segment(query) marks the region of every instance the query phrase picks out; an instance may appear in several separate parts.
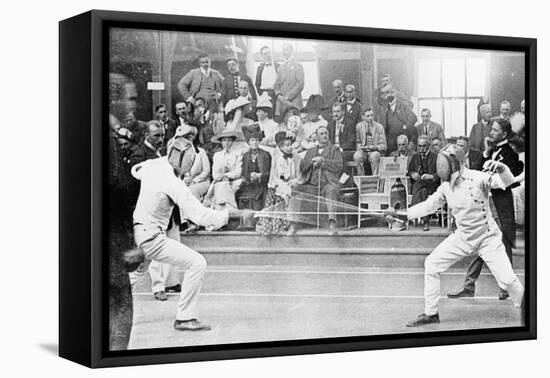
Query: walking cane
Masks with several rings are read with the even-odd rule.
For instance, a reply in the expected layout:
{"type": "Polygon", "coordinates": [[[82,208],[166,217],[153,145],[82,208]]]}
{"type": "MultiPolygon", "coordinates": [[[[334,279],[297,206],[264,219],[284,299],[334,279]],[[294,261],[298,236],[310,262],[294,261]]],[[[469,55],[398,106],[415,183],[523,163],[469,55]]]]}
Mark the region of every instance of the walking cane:
{"type": "Polygon", "coordinates": [[[319,167],[318,187],[317,200],[317,229],[321,228],[320,227],[320,204],[321,180],[321,167],[319,167]]]}

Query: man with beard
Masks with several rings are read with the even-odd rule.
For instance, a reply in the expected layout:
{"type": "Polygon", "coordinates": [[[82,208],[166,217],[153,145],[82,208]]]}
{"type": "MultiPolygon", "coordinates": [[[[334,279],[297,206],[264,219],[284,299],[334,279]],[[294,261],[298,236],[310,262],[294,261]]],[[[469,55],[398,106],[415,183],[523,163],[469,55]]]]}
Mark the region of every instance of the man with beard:
{"type": "Polygon", "coordinates": [[[425,260],[424,287],[425,310],[417,319],[408,323],[406,327],[416,327],[439,322],[438,304],[440,295],[440,275],[457,262],[474,253],[485,262],[501,287],[505,288],[509,291],[515,306],[520,307],[524,292],[523,286],[513,271],[510,261],[507,257],[500,230],[492,216],[489,204],[489,191],[497,189],[503,190],[515,181],[514,177],[507,166],[501,162],[494,160],[487,161],[484,165],[484,172],[474,171],[464,167],[464,151],[458,146],[449,144],[441,150],[437,158],[437,174],[443,182],[436,191],[425,201],[406,210],[390,211],[388,222],[395,216],[414,219],[429,215],[446,204],[452,212],[456,222],[457,229],[442,242],[435,249],[425,260]]]}

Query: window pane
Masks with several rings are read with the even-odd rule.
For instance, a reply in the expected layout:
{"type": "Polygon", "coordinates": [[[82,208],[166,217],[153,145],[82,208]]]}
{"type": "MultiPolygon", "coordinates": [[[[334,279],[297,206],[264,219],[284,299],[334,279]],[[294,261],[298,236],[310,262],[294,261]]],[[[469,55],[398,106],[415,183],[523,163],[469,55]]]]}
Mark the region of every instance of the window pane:
{"type": "Polygon", "coordinates": [[[467,134],[465,135],[469,136],[470,134],[471,129],[474,124],[478,122],[478,118],[477,117],[478,113],[478,109],[479,99],[469,99],[467,103],[467,134]]]}
{"type": "Polygon", "coordinates": [[[317,41],[311,40],[297,40],[297,51],[302,52],[315,52],[315,46],[317,43],[317,41]]]}
{"type": "Polygon", "coordinates": [[[319,81],[318,79],[319,75],[317,63],[315,60],[311,62],[300,62],[304,69],[304,90],[302,91],[302,95],[304,107],[310,95],[315,94],[320,94],[319,81]]]}
{"type": "Polygon", "coordinates": [[[443,97],[464,97],[465,91],[465,80],[464,59],[456,59],[442,59],[442,66],[443,97]]]}
{"type": "Polygon", "coordinates": [[[461,100],[444,100],[444,115],[445,133],[447,138],[452,137],[456,137],[465,134],[465,102],[462,98],[461,100]]]}
{"type": "Polygon", "coordinates": [[[418,67],[419,71],[418,78],[418,97],[441,97],[440,84],[440,60],[436,59],[420,59],[418,62],[418,67]]]}
{"type": "Polygon", "coordinates": [[[483,58],[468,58],[467,61],[467,95],[470,97],[477,96],[481,97],[485,95],[486,73],[486,60],[483,58]]]}
{"type": "Polygon", "coordinates": [[[442,100],[419,100],[419,105],[417,115],[418,113],[418,123],[421,123],[421,110],[425,108],[430,109],[432,117],[431,118],[432,121],[437,123],[442,124],[442,100]]]}

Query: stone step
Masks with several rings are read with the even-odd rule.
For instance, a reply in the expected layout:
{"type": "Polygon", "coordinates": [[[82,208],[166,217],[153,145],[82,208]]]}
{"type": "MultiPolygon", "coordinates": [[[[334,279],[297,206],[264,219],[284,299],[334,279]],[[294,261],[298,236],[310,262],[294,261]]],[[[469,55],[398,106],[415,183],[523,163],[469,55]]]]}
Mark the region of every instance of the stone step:
{"type": "MultiPolygon", "coordinates": [[[[328,236],[325,230],[302,230],[292,237],[280,236],[266,237],[254,232],[230,231],[208,232],[198,232],[194,234],[181,233],[182,241],[203,254],[210,265],[253,265],[276,266],[338,266],[361,267],[394,267],[415,268],[422,267],[425,257],[449,234],[446,230],[437,228],[426,232],[413,228],[404,231],[394,232],[384,228],[370,228],[366,229],[340,231],[337,236],[328,236]]],[[[524,242],[520,235],[514,254],[514,268],[524,268],[524,242]]],[[[455,266],[467,266],[470,260],[466,259],[455,266]]]]}

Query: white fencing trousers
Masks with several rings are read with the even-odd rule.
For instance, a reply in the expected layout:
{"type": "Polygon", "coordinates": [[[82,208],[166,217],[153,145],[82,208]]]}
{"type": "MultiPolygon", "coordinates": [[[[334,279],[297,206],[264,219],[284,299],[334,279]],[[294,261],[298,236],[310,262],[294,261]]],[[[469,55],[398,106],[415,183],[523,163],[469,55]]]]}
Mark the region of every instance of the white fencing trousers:
{"type": "Polygon", "coordinates": [[[178,241],[167,238],[166,234],[158,228],[151,229],[141,225],[134,226],[134,235],[137,244],[145,254],[146,258],[157,262],[169,264],[180,268],[185,271],[181,285],[181,293],[177,308],[176,319],[181,320],[198,319],[198,299],[206,269],[207,263],[202,255],[178,241]]]}
{"type": "MultiPolygon", "coordinates": [[[[173,265],[157,262],[159,261],[152,261],[149,266],[149,273],[151,278],[152,290],[153,294],[160,291],[165,291],[166,287],[176,286],[179,282],[177,269],[173,265]]],[[[178,241],[180,241],[179,227],[172,221],[172,227],[167,230],[166,234],[168,238],[178,241]]]]}
{"type": "Polygon", "coordinates": [[[520,307],[523,296],[524,290],[523,286],[513,271],[511,264],[506,254],[504,246],[500,237],[496,235],[492,235],[486,238],[480,245],[477,250],[472,251],[471,247],[463,241],[457,233],[453,233],[440,244],[435,249],[425,260],[425,281],[424,285],[425,311],[425,315],[433,315],[438,313],[438,303],[440,295],[440,274],[446,271],[454,264],[472,253],[477,252],[484,261],[497,281],[499,287],[504,288],[508,291],[515,306],[520,307]]]}

